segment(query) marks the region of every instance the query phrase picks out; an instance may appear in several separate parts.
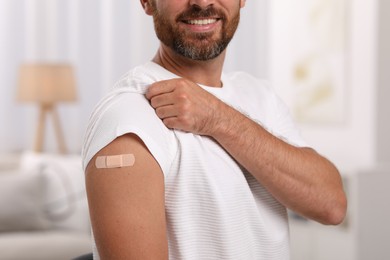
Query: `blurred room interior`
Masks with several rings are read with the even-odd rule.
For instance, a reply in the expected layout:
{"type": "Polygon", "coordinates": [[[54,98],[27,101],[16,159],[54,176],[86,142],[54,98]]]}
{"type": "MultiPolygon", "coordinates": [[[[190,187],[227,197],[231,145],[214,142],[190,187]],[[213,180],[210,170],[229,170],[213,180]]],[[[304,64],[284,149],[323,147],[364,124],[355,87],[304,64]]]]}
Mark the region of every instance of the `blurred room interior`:
{"type": "MultiPolygon", "coordinates": [[[[138,1],[127,0],[1,0],[0,6],[0,259],[68,259],[90,251],[90,231],[80,155],[86,125],[91,112],[98,101],[127,70],[152,58],[158,46],[151,18],[145,15],[138,1]],[[47,69],[38,77],[38,71],[43,65],[47,69]],[[29,70],[35,75],[29,79],[29,70]],[[38,258],[20,258],[31,255],[38,258]]],[[[390,259],[390,224],[390,191],[387,187],[390,183],[390,118],[387,113],[390,109],[390,29],[390,2],[386,0],[257,0],[248,2],[242,11],[240,27],[229,48],[225,67],[225,71],[244,70],[269,81],[289,107],[308,143],[336,164],[342,174],[349,202],[347,217],[341,225],[334,227],[323,226],[290,213],[292,260],[379,260],[390,259]]]]}

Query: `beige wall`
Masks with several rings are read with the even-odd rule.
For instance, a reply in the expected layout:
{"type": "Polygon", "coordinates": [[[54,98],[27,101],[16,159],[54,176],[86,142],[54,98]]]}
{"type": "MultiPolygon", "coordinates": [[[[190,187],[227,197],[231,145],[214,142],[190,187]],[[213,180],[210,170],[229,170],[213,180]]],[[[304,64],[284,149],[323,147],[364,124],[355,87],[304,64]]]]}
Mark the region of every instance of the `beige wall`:
{"type": "MultiPolygon", "coordinates": [[[[378,1],[355,0],[353,1],[346,1],[348,5],[347,12],[347,30],[346,34],[347,44],[345,82],[345,117],[342,122],[313,124],[305,123],[301,124],[302,133],[307,142],[322,154],[331,159],[339,168],[343,172],[352,171],[362,168],[369,168],[377,164],[378,145],[377,140],[378,125],[376,116],[379,109],[377,105],[377,69],[378,65],[377,56],[378,1]]],[[[290,1],[271,1],[271,8],[270,57],[270,75],[275,87],[284,100],[292,107],[292,98],[294,89],[289,68],[292,59],[288,44],[294,36],[288,22],[291,17],[289,6],[295,4],[290,1]]]]}

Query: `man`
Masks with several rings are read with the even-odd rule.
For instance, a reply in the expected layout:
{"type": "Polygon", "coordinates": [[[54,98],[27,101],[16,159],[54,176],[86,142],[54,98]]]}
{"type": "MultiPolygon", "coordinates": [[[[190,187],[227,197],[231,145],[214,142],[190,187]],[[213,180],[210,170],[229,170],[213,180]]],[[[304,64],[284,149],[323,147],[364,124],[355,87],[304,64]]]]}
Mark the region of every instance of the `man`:
{"type": "Polygon", "coordinates": [[[266,83],[243,73],[223,74],[222,70],[227,46],[234,34],[239,22],[240,10],[245,4],[245,0],[140,0],[146,14],[153,16],[156,34],[162,43],[153,61],[133,69],[121,79],[107,97],[102,100],[92,116],[84,144],[83,155],[92,227],[96,244],[95,259],[110,259],[289,259],[289,239],[286,207],[306,217],[325,224],[339,224],[345,216],[346,201],[338,171],[331,163],[306,145],[301,139],[285,107],[266,83]]]}

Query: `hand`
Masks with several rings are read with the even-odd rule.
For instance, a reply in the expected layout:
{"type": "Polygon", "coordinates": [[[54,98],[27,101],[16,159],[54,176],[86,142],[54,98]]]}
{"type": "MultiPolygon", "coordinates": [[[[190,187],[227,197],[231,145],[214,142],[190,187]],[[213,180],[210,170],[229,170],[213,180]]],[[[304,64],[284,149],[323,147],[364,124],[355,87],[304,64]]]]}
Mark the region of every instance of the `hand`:
{"type": "Polygon", "coordinates": [[[146,97],[150,102],[152,106],[155,110],[158,117],[162,119],[163,123],[170,129],[176,129],[202,135],[210,135],[218,124],[219,116],[222,102],[217,98],[194,83],[186,79],[180,78],[157,82],[151,85],[146,93],[146,97]]]}

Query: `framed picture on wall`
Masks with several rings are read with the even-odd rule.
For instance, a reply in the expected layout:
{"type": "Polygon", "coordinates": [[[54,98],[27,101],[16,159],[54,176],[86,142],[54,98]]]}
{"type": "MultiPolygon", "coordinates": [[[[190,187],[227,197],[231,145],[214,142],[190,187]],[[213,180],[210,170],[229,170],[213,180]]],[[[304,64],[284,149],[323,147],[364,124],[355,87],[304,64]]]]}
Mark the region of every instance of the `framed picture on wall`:
{"type": "Polygon", "coordinates": [[[274,53],[283,51],[286,55],[274,55],[273,78],[285,86],[283,91],[288,93],[289,105],[296,120],[301,123],[339,123],[344,122],[346,115],[346,104],[347,74],[348,70],[347,61],[347,37],[348,33],[347,18],[347,10],[348,0],[295,0],[293,1],[274,1],[271,14],[273,23],[272,28],[278,30],[273,35],[273,43],[274,53]],[[279,77],[285,77],[284,81],[279,77]],[[276,65],[283,63],[283,66],[276,65]]]}

